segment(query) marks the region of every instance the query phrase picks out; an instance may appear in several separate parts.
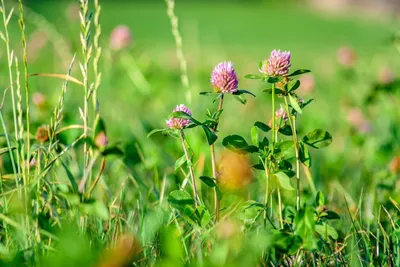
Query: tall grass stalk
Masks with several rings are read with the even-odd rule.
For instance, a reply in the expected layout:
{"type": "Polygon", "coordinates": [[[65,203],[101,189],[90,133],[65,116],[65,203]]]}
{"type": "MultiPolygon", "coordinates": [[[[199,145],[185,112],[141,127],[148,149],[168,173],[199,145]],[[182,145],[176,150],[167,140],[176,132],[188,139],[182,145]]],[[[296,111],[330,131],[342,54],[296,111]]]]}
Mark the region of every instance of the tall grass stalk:
{"type": "Polygon", "coordinates": [[[182,41],[182,37],[179,31],[178,17],[176,15],[174,11],[175,4],[175,0],[165,0],[167,7],[167,14],[170,20],[172,33],[175,40],[176,46],[176,55],[180,65],[181,75],[181,81],[186,91],[185,97],[188,104],[191,104],[192,97],[191,94],[187,69],[187,63],[183,51],[182,46],[183,42],[182,41]]]}
{"type": "MultiPolygon", "coordinates": [[[[100,86],[102,74],[99,69],[99,63],[102,53],[102,49],[99,44],[99,39],[101,35],[101,26],[99,22],[101,11],[101,7],[98,0],[94,0],[94,5],[95,9],[94,20],[95,34],[93,39],[94,49],[94,58],[93,62],[94,80],[95,78],[94,86],[92,94],[92,99],[93,103],[94,113],[96,117],[95,122],[98,120],[100,111],[99,108],[99,103],[97,95],[98,90],[100,86]]],[[[94,126],[93,129],[95,128],[94,126]]]]}
{"type": "MultiPolygon", "coordinates": [[[[28,74],[27,51],[27,45],[25,32],[26,32],[25,26],[24,15],[22,0],[18,0],[19,8],[19,24],[21,32],[21,38],[23,54],[24,78],[25,100],[25,107],[26,129],[26,139],[25,143],[26,149],[26,161],[25,159],[26,164],[24,164],[26,169],[26,177],[28,184],[30,179],[30,169],[29,165],[30,159],[30,121],[29,88],[28,74]]],[[[23,138],[21,135],[21,139],[23,138]]]]}
{"type": "MultiPolygon", "coordinates": [[[[12,109],[13,114],[14,130],[15,138],[17,142],[17,145],[19,145],[18,141],[19,139],[17,116],[15,97],[14,81],[13,74],[13,63],[14,53],[11,49],[10,44],[10,39],[9,35],[8,26],[14,11],[13,7],[8,14],[5,5],[4,0],[1,0],[1,4],[2,8],[1,8],[3,20],[4,30],[4,34],[2,34],[2,38],[4,41],[6,46],[6,50],[8,66],[9,78],[11,95],[12,109]]],[[[16,180],[19,172],[20,174],[20,161],[19,157],[18,148],[16,154],[17,160],[16,164],[18,172],[15,172],[16,180]]],[[[17,185],[18,187],[18,181],[16,181],[17,185]]]]}
{"type": "MultiPolygon", "coordinates": [[[[88,0],[80,0],[81,7],[80,14],[80,20],[81,32],[80,37],[82,49],[83,62],[79,64],[83,78],[84,94],[84,108],[82,113],[83,127],[83,135],[86,139],[88,135],[88,122],[89,118],[88,109],[88,105],[90,94],[91,89],[89,85],[89,79],[88,81],[89,72],[89,63],[91,58],[92,52],[92,46],[90,43],[90,38],[91,16],[88,11],[88,0]]],[[[87,177],[87,167],[89,159],[89,151],[87,143],[85,141],[84,146],[84,151],[83,162],[84,160],[83,169],[83,177],[87,177]]]]}

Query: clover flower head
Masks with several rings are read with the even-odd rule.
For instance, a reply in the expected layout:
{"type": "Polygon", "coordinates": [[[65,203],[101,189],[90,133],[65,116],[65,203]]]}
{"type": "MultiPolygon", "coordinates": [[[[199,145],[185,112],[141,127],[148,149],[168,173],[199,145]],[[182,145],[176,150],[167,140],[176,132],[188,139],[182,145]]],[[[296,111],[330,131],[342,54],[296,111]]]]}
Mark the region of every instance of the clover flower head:
{"type": "MultiPolygon", "coordinates": [[[[166,119],[166,124],[169,128],[174,129],[183,129],[187,127],[190,123],[191,122],[189,119],[177,118],[171,118],[167,120],[166,119]]],[[[177,106],[176,107],[173,111],[174,112],[182,111],[190,116],[192,116],[192,112],[183,104],[181,104],[177,106]]]]}
{"type": "Polygon", "coordinates": [[[260,71],[260,72],[269,76],[275,77],[278,76],[284,76],[288,74],[291,66],[291,55],[290,51],[285,51],[281,52],[280,50],[273,50],[270,55],[269,59],[265,60],[262,65],[260,71]]]}
{"type": "Polygon", "coordinates": [[[211,83],[214,89],[217,93],[233,93],[237,91],[238,89],[238,79],[233,65],[232,62],[228,61],[229,62],[222,62],[217,65],[214,69],[211,76],[211,83]]]}
{"type": "Polygon", "coordinates": [[[110,39],[110,45],[111,49],[117,51],[126,48],[130,46],[132,42],[132,35],[131,31],[129,27],[125,25],[119,25],[112,31],[110,39]]]}
{"type": "Polygon", "coordinates": [[[350,47],[344,46],[340,48],[337,53],[337,59],[340,64],[346,68],[350,68],[354,66],[357,60],[357,55],[354,49],[350,47]]]}

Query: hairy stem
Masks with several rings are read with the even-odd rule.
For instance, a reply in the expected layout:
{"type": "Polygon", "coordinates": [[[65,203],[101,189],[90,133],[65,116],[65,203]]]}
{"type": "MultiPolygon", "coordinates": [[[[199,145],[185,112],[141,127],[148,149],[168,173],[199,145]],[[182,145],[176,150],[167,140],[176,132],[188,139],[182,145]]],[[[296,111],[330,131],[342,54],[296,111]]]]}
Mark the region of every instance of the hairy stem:
{"type": "MultiPolygon", "coordinates": [[[[216,164],[215,149],[215,147],[213,143],[210,147],[211,156],[212,170],[213,178],[216,179],[216,183],[218,184],[218,176],[216,164]]],[[[214,202],[215,218],[215,222],[219,221],[220,214],[219,213],[219,203],[218,196],[217,187],[214,187],[214,202]]],[[[224,95],[222,94],[220,98],[219,104],[217,113],[218,112],[222,111],[224,95]]],[[[218,130],[219,118],[212,130],[214,133],[218,130]]]]}
{"type": "Polygon", "coordinates": [[[194,173],[191,160],[185,143],[185,137],[183,132],[181,129],[180,134],[180,138],[185,155],[191,178],[194,201],[194,205],[196,209],[197,208],[198,202],[197,190],[196,187],[194,173]]]}

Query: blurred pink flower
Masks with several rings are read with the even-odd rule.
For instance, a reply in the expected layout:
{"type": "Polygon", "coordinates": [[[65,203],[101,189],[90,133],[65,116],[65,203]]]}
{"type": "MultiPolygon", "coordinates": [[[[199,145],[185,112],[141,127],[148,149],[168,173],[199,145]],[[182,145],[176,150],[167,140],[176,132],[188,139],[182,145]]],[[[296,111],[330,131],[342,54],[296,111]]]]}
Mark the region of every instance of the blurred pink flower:
{"type": "Polygon", "coordinates": [[[299,90],[300,94],[305,95],[309,94],[314,90],[315,86],[315,79],[313,75],[314,74],[306,74],[301,76],[300,75],[299,81],[300,79],[300,86],[298,90],[299,90]]]}
{"type": "Polygon", "coordinates": [[[130,46],[132,42],[132,36],[131,31],[129,27],[125,25],[119,25],[112,31],[110,41],[110,45],[111,49],[116,50],[120,50],[126,48],[130,46]]]}
{"type": "Polygon", "coordinates": [[[347,68],[353,67],[356,62],[357,58],[357,56],[353,48],[345,46],[344,46],[340,48],[337,53],[337,59],[340,64],[347,68]]]}
{"type": "Polygon", "coordinates": [[[281,108],[277,110],[276,111],[275,115],[278,120],[280,118],[286,122],[288,119],[288,115],[284,109],[282,108],[281,108]]]}
{"type": "Polygon", "coordinates": [[[214,69],[211,75],[211,79],[210,81],[214,89],[217,93],[233,93],[237,91],[238,87],[238,79],[233,65],[232,62],[228,61],[229,62],[222,62],[217,65],[214,69]]]}
{"type": "Polygon", "coordinates": [[[79,21],[80,17],[79,16],[80,8],[80,4],[76,3],[72,3],[70,4],[69,4],[66,10],[66,16],[69,21],[75,21],[75,22],[79,21]]]}
{"type": "Polygon", "coordinates": [[[105,132],[104,131],[100,131],[102,132],[99,132],[95,138],[95,143],[98,147],[102,148],[106,146],[107,146],[108,142],[108,138],[105,132]]]}
{"type": "Polygon", "coordinates": [[[393,82],[395,78],[395,74],[393,72],[390,68],[384,67],[386,68],[383,68],[379,71],[378,76],[379,82],[384,85],[387,85],[393,82]]]}
{"type": "Polygon", "coordinates": [[[31,63],[35,61],[38,56],[40,51],[48,42],[48,37],[45,31],[34,31],[30,36],[27,45],[27,59],[29,63],[31,63]]]}
{"type": "Polygon", "coordinates": [[[34,105],[38,107],[40,109],[44,108],[46,104],[46,98],[43,94],[39,92],[34,92],[36,93],[33,93],[32,97],[32,101],[34,105]]]}
{"type": "Polygon", "coordinates": [[[371,125],[369,121],[365,119],[363,114],[361,110],[358,108],[353,108],[348,112],[347,117],[348,122],[359,131],[362,133],[366,133],[371,131],[371,125]]]}
{"type": "MultiPolygon", "coordinates": [[[[187,127],[190,123],[191,122],[189,119],[177,118],[171,118],[168,120],[166,120],[166,124],[169,128],[176,129],[183,129],[187,127]]],[[[174,112],[181,111],[189,115],[190,116],[192,115],[191,111],[183,104],[179,104],[173,111],[174,112]]]]}
{"type": "Polygon", "coordinates": [[[288,51],[273,50],[271,53],[270,58],[264,61],[259,71],[264,74],[275,77],[276,76],[283,76],[287,75],[291,66],[291,53],[288,51]]]}

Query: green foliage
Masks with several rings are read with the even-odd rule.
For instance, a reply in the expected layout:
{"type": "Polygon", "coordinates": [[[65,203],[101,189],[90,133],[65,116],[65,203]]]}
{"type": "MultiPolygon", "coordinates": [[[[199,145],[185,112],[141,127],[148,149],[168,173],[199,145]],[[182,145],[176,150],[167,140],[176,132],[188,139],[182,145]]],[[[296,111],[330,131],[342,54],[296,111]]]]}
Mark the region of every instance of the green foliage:
{"type": "Polygon", "coordinates": [[[306,144],[314,148],[318,149],[323,148],[329,146],[332,142],[332,136],[326,131],[321,129],[317,129],[313,131],[304,136],[302,141],[306,144]]]}

